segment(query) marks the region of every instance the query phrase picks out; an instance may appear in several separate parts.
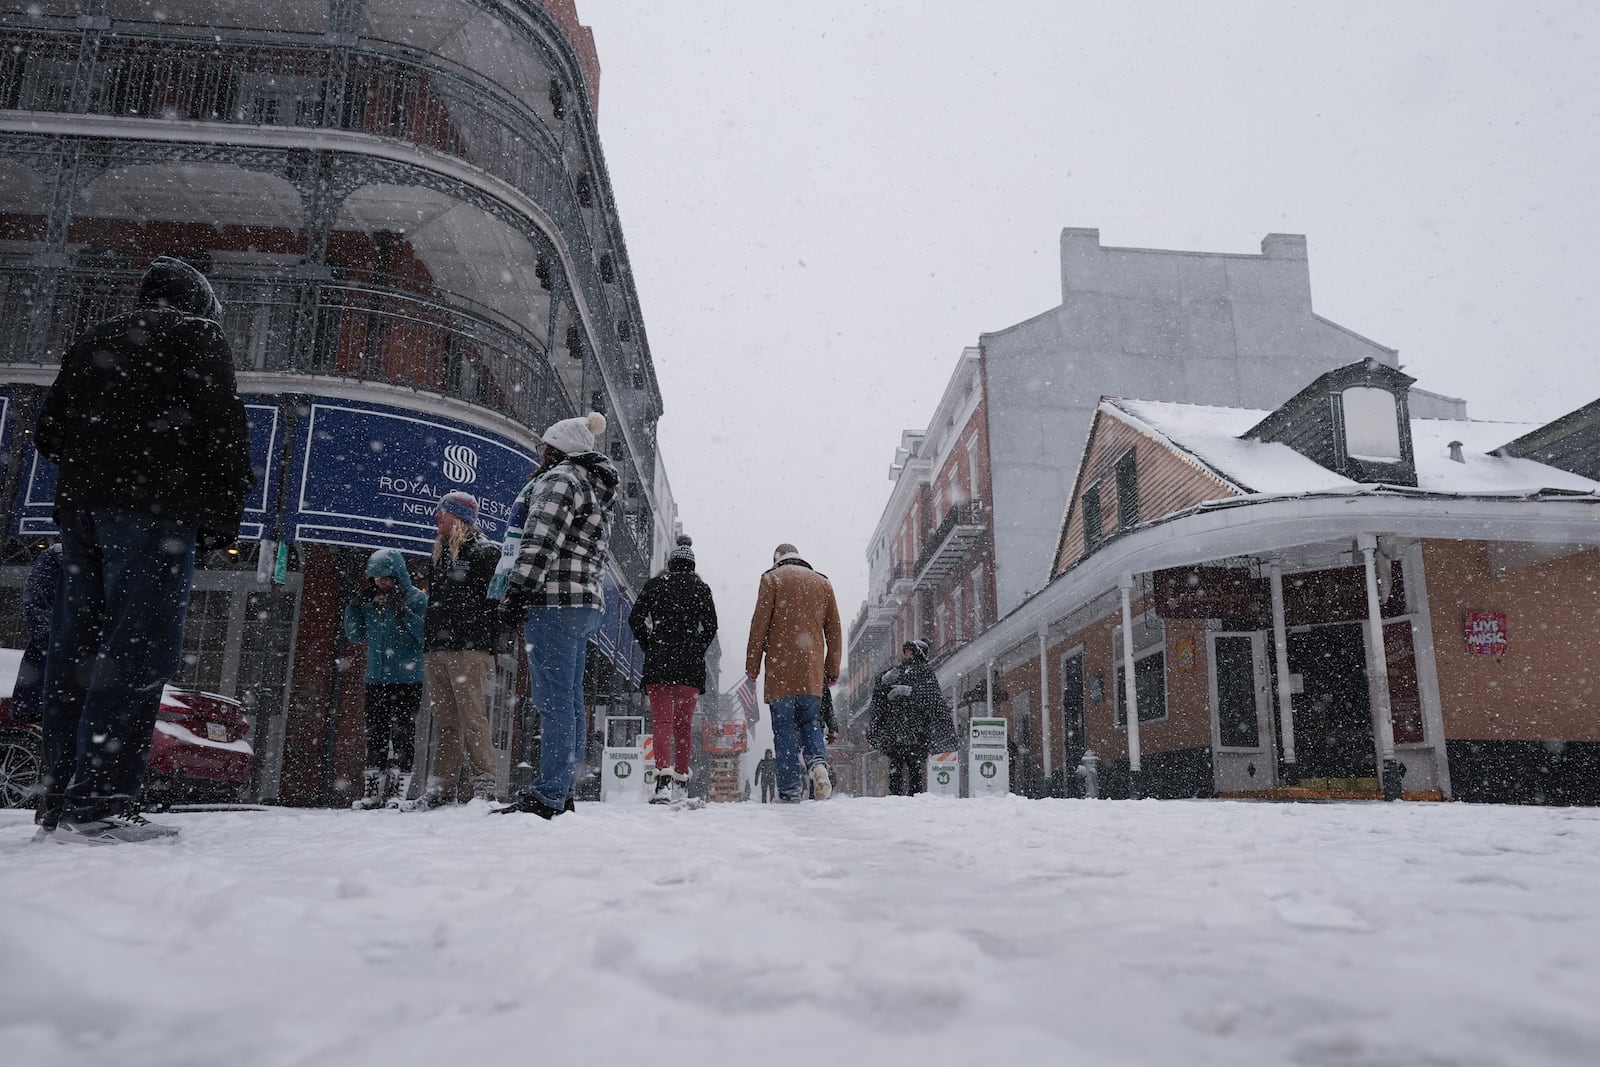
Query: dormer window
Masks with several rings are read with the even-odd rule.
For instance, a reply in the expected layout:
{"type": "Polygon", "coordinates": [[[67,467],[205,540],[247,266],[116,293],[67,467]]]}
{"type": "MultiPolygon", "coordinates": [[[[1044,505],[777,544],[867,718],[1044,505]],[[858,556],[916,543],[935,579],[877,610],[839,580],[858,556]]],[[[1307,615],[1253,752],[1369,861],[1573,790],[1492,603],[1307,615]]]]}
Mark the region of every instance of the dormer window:
{"type": "Polygon", "coordinates": [[[1397,463],[1403,459],[1398,408],[1395,394],[1386,389],[1363,386],[1353,386],[1343,390],[1340,395],[1347,457],[1354,459],[1376,462],[1397,463]]]}
{"type": "Polygon", "coordinates": [[[1326,372],[1241,436],[1247,440],[1282,444],[1329,470],[1360,483],[1415,487],[1417,483],[1407,392],[1416,380],[1397,369],[1370,358],[1326,372]]]}

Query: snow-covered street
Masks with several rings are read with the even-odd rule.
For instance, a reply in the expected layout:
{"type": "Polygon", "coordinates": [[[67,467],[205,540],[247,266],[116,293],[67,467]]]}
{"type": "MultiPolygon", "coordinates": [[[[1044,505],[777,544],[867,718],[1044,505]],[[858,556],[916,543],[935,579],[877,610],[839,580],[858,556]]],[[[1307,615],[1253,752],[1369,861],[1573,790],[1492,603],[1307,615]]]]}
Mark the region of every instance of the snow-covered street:
{"type": "Polygon", "coordinates": [[[489,816],[484,805],[424,814],[283,810],[167,815],[184,833],[174,844],[33,847],[27,813],[0,812],[0,1047],[8,1064],[214,1065],[539,1063],[918,1064],[1111,1064],[1504,1065],[1600,1064],[1600,811],[1413,804],[1274,805],[1218,802],[955,801],[925,797],[679,811],[587,805],[557,821],[489,816]]]}

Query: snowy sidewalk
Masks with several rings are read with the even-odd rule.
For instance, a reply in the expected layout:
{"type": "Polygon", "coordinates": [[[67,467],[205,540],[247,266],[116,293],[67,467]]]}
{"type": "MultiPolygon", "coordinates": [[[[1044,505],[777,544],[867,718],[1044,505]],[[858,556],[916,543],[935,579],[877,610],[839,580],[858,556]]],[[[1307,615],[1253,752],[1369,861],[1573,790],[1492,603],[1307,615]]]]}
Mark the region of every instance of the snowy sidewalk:
{"type": "Polygon", "coordinates": [[[953,801],[926,797],[680,811],[588,805],[552,823],[469,808],[416,814],[281,810],[165,816],[184,830],[177,842],[104,848],[29,845],[28,813],[0,811],[0,1048],[7,1063],[136,1067],[637,1063],[785,1065],[1074,1064],[1534,1065],[1600,1062],[1600,811],[1416,804],[1276,805],[1213,802],[953,801]]]}

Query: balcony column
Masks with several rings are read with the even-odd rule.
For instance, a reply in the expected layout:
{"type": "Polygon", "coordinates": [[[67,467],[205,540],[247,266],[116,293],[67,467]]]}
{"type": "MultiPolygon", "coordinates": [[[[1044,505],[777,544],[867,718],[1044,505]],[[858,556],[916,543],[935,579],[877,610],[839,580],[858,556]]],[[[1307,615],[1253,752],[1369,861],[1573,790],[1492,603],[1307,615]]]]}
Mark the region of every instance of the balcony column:
{"type": "Polygon", "coordinates": [[[1283,769],[1283,781],[1289,785],[1298,785],[1300,780],[1295,751],[1291,682],[1289,674],[1281,564],[1274,562],[1269,567],[1269,577],[1278,701],[1283,769]]]}
{"type": "Polygon", "coordinates": [[[1362,554],[1368,611],[1365,648],[1381,790],[1385,801],[1399,800],[1402,795],[1401,771],[1395,752],[1392,721],[1391,700],[1382,630],[1381,606],[1376,579],[1376,536],[1371,534],[1360,534],[1357,539],[1357,547],[1362,554]]]}
{"type": "MultiPolygon", "coordinates": [[[[327,261],[328,246],[338,207],[350,190],[334,180],[331,160],[325,151],[315,149],[307,151],[305,165],[293,177],[303,205],[305,224],[305,247],[302,260],[296,271],[296,303],[294,335],[287,361],[288,368],[299,370],[330,371],[331,366],[325,366],[319,343],[323,285],[330,277],[327,261]]],[[[287,369],[274,366],[269,359],[268,369],[287,369]]]]}
{"type": "Polygon", "coordinates": [[[1133,585],[1133,576],[1125,573],[1119,580],[1121,606],[1124,683],[1122,687],[1126,709],[1126,721],[1129,764],[1129,799],[1140,799],[1141,760],[1137,692],[1132,634],[1131,598],[1133,585]]]}
{"type": "Polygon", "coordinates": [[[1040,679],[1039,707],[1041,719],[1042,768],[1047,782],[1053,771],[1053,737],[1052,739],[1047,652],[1048,625],[1041,625],[1038,631],[1038,648],[1040,679]]]}
{"type": "MultiPolygon", "coordinates": [[[[35,288],[26,325],[27,335],[24,351],[32,362],[48,362],[52,357],[47,351],[52,331],[59,317],[56,306],[64,272],[69,265],[67,247],[74,202],[85,173],[93,173],[96,168],[85,163],[82,144],[74,141],[57,148],[48,171],[39,175],[51,193],[47,207],[44,248],[31,259],[37,271],[35,288]]],[[[59,360],[65,352],[56,352],[52,359],[59,360]]],[[[70,344],[73,338],[63,338],[64,344],[70,344]]]]}
{"type": "Polygon", "coordinates": [[[365,0],[329,0],[328,31],[323,39],[331,46],[324,90],[322,124],[325,128],[342,128],[344,124],[349,76],[350,49],[357,44],[360,19],[365,0]]]}

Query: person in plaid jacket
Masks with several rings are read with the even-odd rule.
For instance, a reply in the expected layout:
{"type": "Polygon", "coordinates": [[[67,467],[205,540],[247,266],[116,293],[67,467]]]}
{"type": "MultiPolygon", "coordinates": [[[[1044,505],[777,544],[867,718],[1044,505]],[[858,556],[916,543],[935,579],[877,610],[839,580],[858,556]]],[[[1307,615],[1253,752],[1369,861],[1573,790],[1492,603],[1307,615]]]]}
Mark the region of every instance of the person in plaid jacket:
{"type": "Polygon", "coordinates": [[[500,565],[506,589],[502,612],[522,621],[529,659],[530,696],[541,717],[540,769],[535,782],[501,813],[528,812],[548,820],[570,808],[575,771],[584,754],[586,720],[582,680],[587,639],[600,627],[604,605],[603,573],[619,474],[608,458],[596,449],[596,439],[606,428],[605,416],[593,411],[585,417],[560,420],[544,434],[541,466],[515,502],[500,565]]]}

